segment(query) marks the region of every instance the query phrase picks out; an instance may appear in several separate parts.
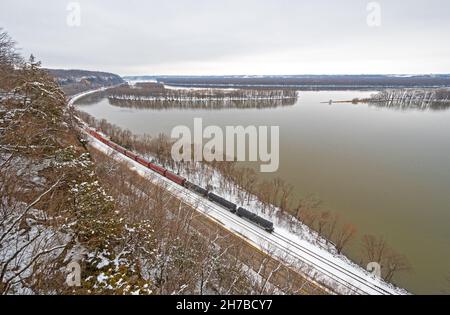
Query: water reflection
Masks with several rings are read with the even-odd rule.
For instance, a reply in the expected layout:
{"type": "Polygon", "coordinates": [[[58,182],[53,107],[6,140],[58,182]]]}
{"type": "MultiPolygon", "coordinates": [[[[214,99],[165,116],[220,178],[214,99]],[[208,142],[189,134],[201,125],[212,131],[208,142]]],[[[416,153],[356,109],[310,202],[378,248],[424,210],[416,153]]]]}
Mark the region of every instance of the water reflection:
{"type": "Polygon", "coordinates": [[[257,109],[274,108],[295,105],[298,99],[296,90],[218,90],[176,91],[165,89],[161,92],[147,91],[141,88],[131,88],[127,86],[109,90],[86,96],[75,103],[78,105],[92,105],[97,103],[104,99],[108,99],[110,105],[117,107],[127,108],[161,110],[176,109],[187,110],[192,109],[199,110],[242,109],[257,109]],[[130,94],[133,92],[137,94],[130,94]]]}
{"type": "Polygon", "coordinates": [[[110,104],[117,107],[121,107],[141,109],[150,109],[157,110],[178,109],[184,110],[195,109],[211,110],[232,109],[257,109],[274,108],[286,106],[292,106],[296,103],[296,99],[263,100],[191,100],[187,100],[182,102],[163,100],[165,101],[133,100],[128,100],[109,98],[110,104]]]}
{"type": "Polygon", "coordinates": [[[103,91],[101,91],[93,94],[89,94],[78,99],[74,102],[74,105],[85,106],[89,105],[93,105],[97,104],[107,97],[108,96],[107,92],[103,91]]]}
{"type": "Polygon", "coordinates": [[[386,108],[405,111],[409,110],[428,111],[439,111],[448,110],[450,107],[450,90],[444,89],[425,89],[421,90],[413,89],[414,90],[409,89],[407,90],[389,90],[383,91],[373,96],[366,102],[371,106],[386,108]]]}
{"type": "MultiPolygon", "coordinates": [[[[228,126],[267,125],[280,125],[280,170],[274,176],[282,178],[294,186],[294,193],[299,196],[315,195],[322,200],[324,208],[329,208],[340,213],[343,218],[359,227],[360,236],[365,234],[384,235],[392,245],[406,255],[413,265],[414,275],[399,279],[399,283],[417,293],[436,293],[444,287],[450,264],[450,230],[447,225],[450,220],[450,195],[447,190],[450,185],[450,111],[434,111],[433,101],[427,106],[408,101],[407,94],[402,101],[405,111],[388,100],[368,106],[365,102],[353,107],[340,104],[329,106],[329,100],[369,100],[377,91],[323,91],[319,92],[300,92],[296,105],[262,110],[256,108],[247,110],[233,109],[216,112],[204,109],[190,110],[179,110],[174,107],[167,110],[137,109],[126,109],[112,105],[105,94],[86,97],[79,104],[86,105],[82,109],[98,119],[104,119],[136,134],[150,134],[156,136],[162,132],[169,135],[174,126],[186,125],[192,128],[194,118],[202,117],[206,125],[228,126]],[[388,108],[393,110],[379,110],[375,106],[388,108]]],[[[354,246],[355,260],[360,250],[360,242],[356,242],[354,246]]]]}

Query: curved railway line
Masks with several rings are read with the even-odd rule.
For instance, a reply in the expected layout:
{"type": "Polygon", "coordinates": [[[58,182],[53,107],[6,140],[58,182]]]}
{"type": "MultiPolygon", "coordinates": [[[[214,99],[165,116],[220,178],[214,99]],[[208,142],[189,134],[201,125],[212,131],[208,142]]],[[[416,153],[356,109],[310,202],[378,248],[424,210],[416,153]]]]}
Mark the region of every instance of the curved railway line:
{"type": "MultiPolygon", "coordinates": [[[[264,227],[243,219],[232,213],[229,208],[214,202],[197,191],[185,187],[188,182],[183,178],[147,160],[132,152],[127,150],[105,138],[94,130],[85,125],[82,130],[98,144],[115,152],[123,159],[134,162],[134,166],[144,170],[161,184],[175,197],[190,205],[194,205],[196,209],[200,210],[214,220],[219,222],[232,232],[245,239],[256,247],[268,253],[267,248],[272,247],[285,255],[276,255],[280,258],[290,257],[296,260],[316,273],[319,277],[313,277],[306,272],[300,271],[304,278],[329,292],[335,292],[338,286],[337,293],[342,292],[357,294],[370,294],[387,295],[402,294],[398,290],[383,282],[372,277],[368,278],[364,272],[358,270],[352,271],[347,268],[299,243],[293,241],[275,230],[264,230],[264,227]]],[[[69,102],[69,106],[73,105],[74,98],[69,102]]]]}

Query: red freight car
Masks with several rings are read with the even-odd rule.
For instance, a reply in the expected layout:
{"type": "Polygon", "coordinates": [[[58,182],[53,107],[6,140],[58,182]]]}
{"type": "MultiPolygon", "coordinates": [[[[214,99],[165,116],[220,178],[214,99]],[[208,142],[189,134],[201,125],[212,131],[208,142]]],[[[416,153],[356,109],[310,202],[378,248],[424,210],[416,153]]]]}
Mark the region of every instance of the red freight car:
{"type": "Polygon", "coordinates": [[[102,136],[97,132],[92,130],[88,130],[88,133],[95,138],[101,142],[109,146],[114,148],[114,143],[108,140],[102,136]]]}
{"type": "Polygon", "coordinates": [[[128,151],[127,150],[125,155],[130,158],[134,160],[136,160],[137,156],[137,155],[132,152],[128,151]]]}
{"type": "Polygon", "coordinates": [[[94,137],[97,139],[100,139],[100,135],[96,132],[92,130],[90,130],[89,133],[94,137]]]}
{"type": "Polygon", "coordinates": [[[169,171],[167,171],[165,176],[172,181],[182,186],[184,186],[184,184],[186,180],[184,178],[177,175],[169,171]]]}
{"type": "Polygon", "coordinates": [[[118,145],[116,145],[116,150],[122,154],[125,154],[126,150],[120,146],[118,145]]]}
{"type": "Polygon", "coordinates": [[[163,168],[156,165],[152,163],[149,163],[148,166],[150,169],[164,176],[165,176],[167,171],[163,168]]]}
{"type": "Polygon", "coordinates": [[[98,133],[94,131],[94,137],[103,143],[105,143],[106,140],[98,133]]]}
{"type": "Polygon", "coordinates": [[[105,144],[112,148],[113,148],[113,143],[111,141],[107,140],[105,140],[105,144]]]}
{"type": "Polygon", "coordinates": [[[101,135],[96,131],[94,130],[93,132],[95,137],[98,139],[101,139],[101,135]]]}
{"type": "Polygon", "coordinates": [[[140,157],[137,157],[136,161],[141,164],[147,167],[148,167],[149,163],[149,162],[144,159],[140,157]]]}

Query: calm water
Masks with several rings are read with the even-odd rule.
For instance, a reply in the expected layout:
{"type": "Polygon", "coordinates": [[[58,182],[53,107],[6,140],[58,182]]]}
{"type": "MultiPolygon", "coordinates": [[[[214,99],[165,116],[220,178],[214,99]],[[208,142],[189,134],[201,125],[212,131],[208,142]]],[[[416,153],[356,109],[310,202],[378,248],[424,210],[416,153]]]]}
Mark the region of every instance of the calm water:
{"type": "MultiPolygon", "coordinates": [[[[407,256],[414,268],[413,273],[396,278],[398,283],[415,293],[439,293],[450,286],[446,279],[450,273],[450,111],[401,111],[364,105],[340,104],[331,105],[319,103],[330,100],[344,100],[369,96],[370,92],[301,92],[298,102],[293,106],[265,109],[195,110],[160,110],[126,109],[111,106],[106,98],[92,105],[80,106],[85,111],[97,118],[104,118],[112,123],[137,133],[157,134],[163,132],[169,134],[175,125],[193,126],[193,118],[202,117],[205,125],[280,125],[280,168],[277,174],[263,176],[279,176],[295,186],[295,193],[300,196],[313,194],[324,202],[323,206],[340,213],[342,217],[358,227],[359,235],[366,234],[384,235],[391,246],[407,256]]],[[[355,258],[360,249],[359,242],[355,242],[349,253],[355,258]]]]}

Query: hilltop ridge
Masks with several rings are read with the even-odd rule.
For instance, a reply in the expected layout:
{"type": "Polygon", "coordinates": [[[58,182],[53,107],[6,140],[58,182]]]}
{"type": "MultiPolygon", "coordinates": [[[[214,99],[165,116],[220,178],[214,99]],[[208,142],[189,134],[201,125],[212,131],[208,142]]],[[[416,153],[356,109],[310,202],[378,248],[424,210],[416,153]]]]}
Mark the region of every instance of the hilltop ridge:
{"type": "Polygon", "coordinates": [[[119,75],[107,72],[96,71],[80,70],[49,69],[44,69],[55,79],[62,89],[66,95],[74,95],[87,90],[94,89],[105,86],[111,86],[121,84],[125,82],[119,75]]]}

